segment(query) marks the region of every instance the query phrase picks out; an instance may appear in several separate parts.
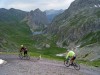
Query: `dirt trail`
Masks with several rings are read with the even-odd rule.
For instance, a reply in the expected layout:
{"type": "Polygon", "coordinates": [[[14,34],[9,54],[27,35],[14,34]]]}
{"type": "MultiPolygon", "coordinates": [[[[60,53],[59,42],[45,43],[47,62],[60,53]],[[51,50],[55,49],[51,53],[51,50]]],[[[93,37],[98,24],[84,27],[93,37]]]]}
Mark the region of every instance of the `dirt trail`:
{"type": "Polygon", "coordinates": [[[37,60],[36,58],[32,58],[29,60],[21,60],[15,55],[0,55],[0,59],[3,59],[7,61],[7,64],[0,65],[0,75],[100,75],[100,68],[88,67],[81,65],[81,69],[78,71],[76,70],[72,67],[70,67],[68,68],[63,65],[63,62],[59,61],[45,59],[37,60]]]}

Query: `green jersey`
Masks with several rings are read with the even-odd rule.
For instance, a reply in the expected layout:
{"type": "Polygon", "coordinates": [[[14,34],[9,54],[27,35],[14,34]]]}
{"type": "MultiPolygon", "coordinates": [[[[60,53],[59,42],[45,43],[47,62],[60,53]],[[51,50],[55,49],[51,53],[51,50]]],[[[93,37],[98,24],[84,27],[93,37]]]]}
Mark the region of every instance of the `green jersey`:
{"type": "Polygon", "coordinates": [[[67,60],[68,57],[72,57],[75,56],[75,52],[71,51],[69,51],[66,57],[67,60]]]}

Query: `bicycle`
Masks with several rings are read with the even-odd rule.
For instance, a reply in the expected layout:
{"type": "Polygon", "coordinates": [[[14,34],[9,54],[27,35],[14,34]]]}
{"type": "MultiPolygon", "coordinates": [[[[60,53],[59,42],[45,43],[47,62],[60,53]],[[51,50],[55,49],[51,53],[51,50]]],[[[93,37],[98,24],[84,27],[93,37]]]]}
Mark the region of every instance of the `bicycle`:
{"type": "Polygon", "coordinates": [[[28,54],[24,56],[24,55],[21,51],[19,54],[19,58],[22,59],[24,59],[29,60],[30,58],[30,56],[28,54]]]}
{"type": "Polygon", "coordinates": [[[64,60],[64,64],[66,67],[73,66],[76,70],[80,70],[80,65],[78,63],[74,62],[73,63],[73,64],[70,63],[70,59],[68,60],[64,60]]]}

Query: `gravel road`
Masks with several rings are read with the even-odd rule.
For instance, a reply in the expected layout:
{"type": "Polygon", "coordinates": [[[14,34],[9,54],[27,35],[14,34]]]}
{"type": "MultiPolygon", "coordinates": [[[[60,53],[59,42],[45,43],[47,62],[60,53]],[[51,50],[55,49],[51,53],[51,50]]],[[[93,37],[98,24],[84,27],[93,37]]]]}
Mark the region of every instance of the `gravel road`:
{"type": "Polygon", "coordinates": [[[0,65],[0,75],[100,75],[100,68],[90,67],[88,67],[81,65],[81,69],[78,71],[76,70],[72,67],[68,67],[68,68],[64,66],[62,61],[58,61],[45,59],[37,60],[38,59],[33,57],[29,60],[20,60],[17,55],[2,55],[4,54],[0,55],[0,59],[3,59],[7,61],[7,63],[5,64],[0,65]]]}

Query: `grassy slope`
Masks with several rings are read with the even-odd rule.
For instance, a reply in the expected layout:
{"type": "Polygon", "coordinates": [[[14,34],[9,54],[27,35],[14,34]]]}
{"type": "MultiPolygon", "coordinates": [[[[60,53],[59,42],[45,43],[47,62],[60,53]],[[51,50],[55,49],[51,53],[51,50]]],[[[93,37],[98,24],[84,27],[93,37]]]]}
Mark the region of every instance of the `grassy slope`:
{"type": "MultiPolygon", "coordinates": [[[[41,55],[45,57],[51,57],[58,58],[55,56],[57,53],[61,53],[65,52],[65,49],[56,47],[54,45],[52,40],[52,47],[48,48],[43,48],[42,50],[36,49],[34,45],[37,44],[39,44],[41,41],[42,43],[41,39],[37,41],[40,41],[37,43],[37,42],[36,40],[32,40],[35,38],[32,39],[32,35],[30,30],[26,23],[25,22],[21,23],[11,23],[3,22],[1,23],[0,24],[0,33],[1,31],[0,36],[1,40],[0,39],[0,44],[1,48],[0,46],[1,50],[0,48],[1,51],[14,52],[18,51],[18,48],[19,50],[21,44],[24,44],[28,49],[30,53],[31,51],[31,55],[38,56],[36,55],[41,55]],[[3,40],[4,40],[6,41],[1,41],[3,40]]],[[[45,39],[45,37],[43,36],[39,36],[43,39],[45,39]]]]}
{"type": "MultiPolygon", "coordinates": [[[[55,38],[53,37],[48,37],[48,35],[35,35],[34,37],[33,35],[34,46],[35,44],[38,48],[42,48],[40,49],[35,49],[31,52],[35,52],[44,56],[45,58],[45,56],[55,58],[57,58],[56,55],[57,54],[66,52],[66,49],[57,47],[55,43],[55,38]],[[50,48],[46,48],[45,45],[45,44],[49,44],[50,46],[50,48]]],[[[36,47],[35,46],[35,48],[36,48],[36,47]]],[[[58,56],[58,58],[59,58],[59,57],[58,56]]]]}
{"type": "Polygon", "coordinates": [[[31,33],[28,26],[24,23],[17,23],[19,22],[15,23],[14,21],[14,23],[0,22],[0,33],[1,31],[0,35],[1,41],[0,39],[1,48],[6,50],[7,49],[13,49],[14,51],[14,48],[17,49],[19,45],[20,46],[22,44],[27,44],[29,46],[32,44],[31,33]]]}

